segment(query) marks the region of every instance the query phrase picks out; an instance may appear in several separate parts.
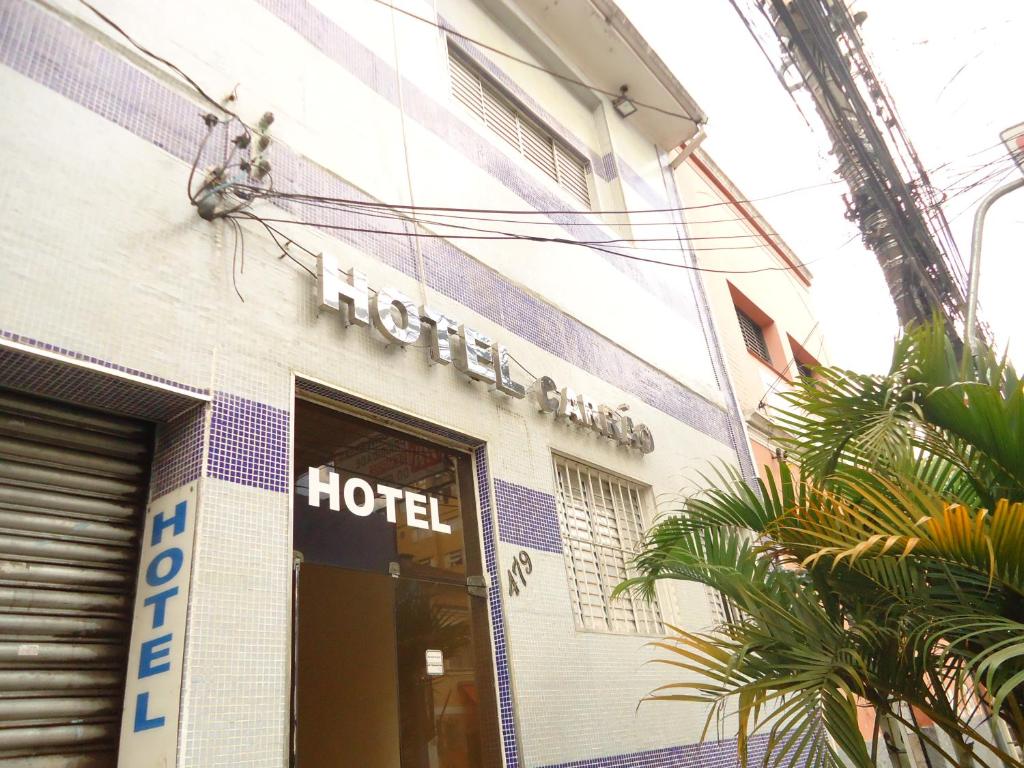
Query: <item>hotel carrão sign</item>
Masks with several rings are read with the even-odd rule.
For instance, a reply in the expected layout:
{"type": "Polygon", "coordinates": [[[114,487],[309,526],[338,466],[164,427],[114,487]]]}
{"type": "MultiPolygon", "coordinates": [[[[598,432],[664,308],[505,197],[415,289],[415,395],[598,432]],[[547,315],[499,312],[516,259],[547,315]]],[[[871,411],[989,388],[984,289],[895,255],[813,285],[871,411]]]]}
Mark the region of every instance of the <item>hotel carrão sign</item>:
{"type": "Polygon", "coordinates": [[[522,399],[529,397],[541,412],[551,414],[568,424],[576,424],[609,438],[621,446],[634,448],[645,454],[654,451],[654,440],[650,429],[607,405],[598,404],[569,386],[559,387],[549,376],[542,376],[526,386],[515,379],[511,371],[511,357],[506,347],[451,316],[427,305],[417,306],[399,291],[384,286],[372,294],[365,275],[355,269],[341,273],[335,257],[323,253],[318,260],[319,308],[339,313],[343,325],[373,327],[388,343],[403,346],[425,341],[431,363],[452,367],[461,374],[513,398],[522,399]]]}

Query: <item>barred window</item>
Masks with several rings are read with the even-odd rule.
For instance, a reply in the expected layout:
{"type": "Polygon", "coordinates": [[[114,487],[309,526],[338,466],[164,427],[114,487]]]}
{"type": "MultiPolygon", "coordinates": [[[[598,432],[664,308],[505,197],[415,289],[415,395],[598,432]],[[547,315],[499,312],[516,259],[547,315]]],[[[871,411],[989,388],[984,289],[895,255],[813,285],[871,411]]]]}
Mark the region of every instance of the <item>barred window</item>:
{"type": "Polygon", "coordinates": [[[736,607],[732,603],[725,595],[712,587],[705,585],[705,591],[711,610],[713,625],[718,626],[734,621],[737,611],[736,607]]]}
{"type": "Polygon", "coordinates": [[[747,350],[769,364],[771,359],[762,328],[755,320],[738,308],[736,308],[736,313],[747,350]]]}
{"type": "Polygon", "coordinates": [[[495,85],[451,48],[449,54],[452,94],[497,135],[553,180],[587,208],[591,207],[587,174],[587,163],[566,145],[534,121],[495,85]]]}
{"type": "Polygon", "coordinates": [[[577,626],[587,629],[622,633],[661,634],[663,630],[660,609],[656,600],[649,602],[630,591],[612,600],[611,594],[615,586],[634,574],[629,568],[629,562],[636,553],[644,534],[645,492],[642,487],[574,461],[556,456],[554,460],[557,483],[559,516],[565,561],[577,626]]]}

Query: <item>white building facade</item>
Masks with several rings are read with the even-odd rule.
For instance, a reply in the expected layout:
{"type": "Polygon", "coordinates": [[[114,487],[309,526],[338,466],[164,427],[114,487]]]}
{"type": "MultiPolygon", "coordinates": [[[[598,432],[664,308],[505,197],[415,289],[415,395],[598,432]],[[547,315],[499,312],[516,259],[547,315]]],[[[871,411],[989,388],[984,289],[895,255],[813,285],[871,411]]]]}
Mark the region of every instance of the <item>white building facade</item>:
{"type": "Polygon", "coordinates": [[[647,693],[686,673],[649,662],[666,624],[698,630],[713,623],[713,607],[697,585],[666,585],[653,604],[609,597],[644,530],[713,461],[737,465],[750,477],[752,462],[682,218],[668,153],[694,136],[704,115],[609,0],[554,4],[533,0],[405,0],[392,7],[374,0],[239,0],[158,4],[105,0],[98,8],[131,39],[74,0],[11,0],[0,7],[0,89],[8,106],[0,126],[3,184],[0,266],[0,756],[23,766],[224,766],[727,766],[736,764],[735,743],[716,733],[699,745],[705,713],[686,704],[638,704],[647,693]],[[291,196],[254,200],[236,218],[201,219],[187,196],[228,153],[240,126],[204,124],[213,107],[175,72],[142,49],[171,62],[251,125],[272,111],[270,173],[258,186],[291,196]],[[623,84],[638,110],[623,118],[612,103],[623,84]]]}

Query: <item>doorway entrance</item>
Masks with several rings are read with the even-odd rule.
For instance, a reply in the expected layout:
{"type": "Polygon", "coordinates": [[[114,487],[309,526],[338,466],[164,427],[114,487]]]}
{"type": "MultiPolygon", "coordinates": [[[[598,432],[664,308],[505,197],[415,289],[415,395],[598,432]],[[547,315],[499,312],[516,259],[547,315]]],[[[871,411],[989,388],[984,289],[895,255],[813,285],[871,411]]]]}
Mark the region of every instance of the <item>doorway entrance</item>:
{"type": "Polygon", "coordinates": [[[293,764],[301,768],[329,768],[358,765],[367,768],[488,768],[501,765],[490,639],[471,462],[468,454],[345,414],[312,401],[296,402],[294,515],[295,585],[293,627],[293,764]]]}

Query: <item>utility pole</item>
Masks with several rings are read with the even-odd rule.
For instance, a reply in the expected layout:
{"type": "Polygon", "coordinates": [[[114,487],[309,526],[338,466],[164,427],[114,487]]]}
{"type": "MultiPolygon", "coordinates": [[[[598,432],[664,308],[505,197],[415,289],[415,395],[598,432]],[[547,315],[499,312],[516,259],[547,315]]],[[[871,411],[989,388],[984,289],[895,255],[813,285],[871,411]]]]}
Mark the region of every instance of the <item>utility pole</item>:
{"type": "Polygon", "coordinates": [[[874,252],[885,277],[901,325],[924,324],[941,315],[950,339],[958,349],[967,300],[967,272],[926,172],[899,121],[892,100],[871,65],[858,30],[866,14],[851,15],[844,0],[730,0],[792,94],[800,90],[809,95],[831,141],[838,172],[848,186],[847,217],[858,224],[865,246],[874,252]]]}

